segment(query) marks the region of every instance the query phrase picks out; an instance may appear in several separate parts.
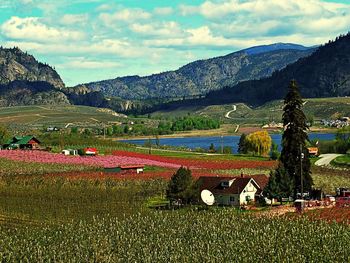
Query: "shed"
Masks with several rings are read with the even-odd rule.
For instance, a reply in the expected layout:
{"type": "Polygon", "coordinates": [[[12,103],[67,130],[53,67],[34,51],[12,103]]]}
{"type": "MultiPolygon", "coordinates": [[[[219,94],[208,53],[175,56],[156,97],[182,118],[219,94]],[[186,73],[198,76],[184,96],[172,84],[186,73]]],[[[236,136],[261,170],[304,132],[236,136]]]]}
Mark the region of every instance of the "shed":
{"type": "Polygon", "coordinates": [[[143,173],[144,169],[144,165],[121,165],[120,168],[122,172],[125,171],[136,172],[138,174],[143,173]]]}
{"type": "Polygon", "coordinates": [[[83,150],[83,154],[86,155],[94,156],[98,154],[98,152],[96,148],[90,147],[85,148],[83,150]]]}
{"type": "Polygon", "coordinates": [[[75,155],[73,156],[78,155],[78,150],[72,149],[64,149],[63,151],[62,149],[62,154],[67,155],[65,156],[71,155],[75,155]]]}
{"type": "Polygon", "coordinates": [[[108,167],[104,168],[105,173],[106,172],[115,173],[136,173],[138,174],[143,173],[144,167],[144,165],[119,165],[121,166],[113,167],[108,167]]]}

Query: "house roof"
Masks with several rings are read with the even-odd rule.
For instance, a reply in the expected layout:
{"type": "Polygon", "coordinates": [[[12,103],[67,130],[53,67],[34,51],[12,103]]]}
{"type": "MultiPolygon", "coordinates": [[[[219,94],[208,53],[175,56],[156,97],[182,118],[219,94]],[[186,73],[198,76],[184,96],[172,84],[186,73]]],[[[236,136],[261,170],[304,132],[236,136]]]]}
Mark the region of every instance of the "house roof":
{"type": "Polygon", "coordinates": [[[9,140],[7,144],[20,144],[18,145],[28,144],[31,140],[35,140],[38,144],[39,143],[41,142],[33,136],[29,135],[27,136],[22,136],[24,137],[18,136],[13,137],[11,140],[9,140]]]}
{"type": "Polygon", "coordinates": [[[120,165],[119,167],[122,169],[131,169],[144,168],[144,165],[140,165],[136,164],[137,165],[120,165]]]}
{"type": "Polygon", "coordinates": [[[240,194],[250,181],[254,184],[257,189],[260,189],[260,187],[256,181],[251,177],[216,177],[212,176],[214,177],[201,177],[198,179],[200,186],[200,190],[202,190],[206,189],[214,193],[219,194],[240,194]],[[229,181],[231,182],[229,187],[222,186],[221,182],[226,182],[224,181],[229,181]]]}

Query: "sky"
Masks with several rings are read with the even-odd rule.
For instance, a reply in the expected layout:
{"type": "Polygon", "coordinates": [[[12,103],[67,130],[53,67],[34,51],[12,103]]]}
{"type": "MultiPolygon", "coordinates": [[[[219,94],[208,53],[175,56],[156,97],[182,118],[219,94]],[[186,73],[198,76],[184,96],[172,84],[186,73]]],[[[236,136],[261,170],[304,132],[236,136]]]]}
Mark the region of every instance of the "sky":
{"type": "Polygon", "coordinates": [[[137,75],[142,76],[176,69],[192,61],[219,56],[253,46],[280,42],[300,44],[310,46],[321,44],[349,31],[350,19],[350,0],[171,0],[35,0],[0,0],[0,44],[5,47],[17,47],[35,56],[38,60],[49,64],[56,69],[67,86],[124,76],[137,75]]]}

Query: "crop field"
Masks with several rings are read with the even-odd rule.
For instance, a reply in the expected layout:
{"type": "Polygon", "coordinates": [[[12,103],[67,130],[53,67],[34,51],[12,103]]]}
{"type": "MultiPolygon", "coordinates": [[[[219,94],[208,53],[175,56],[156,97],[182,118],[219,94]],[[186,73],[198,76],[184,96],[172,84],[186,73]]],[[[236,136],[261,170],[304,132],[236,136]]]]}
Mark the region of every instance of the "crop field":
{"type": "MultiPolygon", "coordinates": [[[[179,166],[189,166],[194,177],[219,175],[232,176],[249,175],[259,182],[267,182],[269,171],[275,167],[276,163],[265,158],[217,155],[194,155],[179,153],[159,155],[118,150],[104,156],[90,157],[65,156],[46,152],[18,151],[0,151],[0,262],[166,262],[257,262],[349,262],[350,258],[348,247],[350,240],[349,209],[310,211],[304,216],[286,214],[272,219],[253,211],[243,212],[233,208],[212,207],[208,209],[199,205],[177,210],[156,210],[148,208],[148,203],[155,198],[164,199],[168,180],[179,166]],[[144,174],[133,174],[103,173],[102,167],[114,166],[126,164],[146,164],[144,174]]],[[[338,183],[344,185],[350,182],[348,170],[313,167],[313,177],[316,183],[333,193],[338,183]]]]}
{"type": "Polygon", "coordinates": [[[84,106],[63,106],[44,105],[40,106],[27,106],[5,107],[1,108],[0,115],[0,123],[9,124],[14,122],[18,125],[56,125],[61,126],[70,123],[90,124],[95,125],[102,122],[116,122],[125,119],[121,115],[117,116],[113,115],[114,112],[110,110],[84,106]]]}
{"type": "Polygon", "coordinates": [[[314,181],[315,187],[321,188],[324,191],[328,194],[335,194],[335,188],[340,187],[349,187],[350,189],[350,173],[349,169],[339,169],[313,166],[312,169],[312,177],[314,181]]]}
{"type": "Polygon", "coordinates": [[[331,224],[320,222],[314,222],[304,219],[295,219],[281,218],[273,220],[269,218],[258,218],[224,209],[215,209],[207,211],[159,211],[144,213],[138,213],[121,218],[97,217],[89,222],[78,222],[59,224],[54,226],[35,228],[6,229],[0,225],[0,233],[2,237],[0,241],[0,257],[2,261],[11,262],[23,261],[32,262],[131,262],[349,262],[350,256],[348,246],[350,239],[350,226],[341,224],[331,224]]]}

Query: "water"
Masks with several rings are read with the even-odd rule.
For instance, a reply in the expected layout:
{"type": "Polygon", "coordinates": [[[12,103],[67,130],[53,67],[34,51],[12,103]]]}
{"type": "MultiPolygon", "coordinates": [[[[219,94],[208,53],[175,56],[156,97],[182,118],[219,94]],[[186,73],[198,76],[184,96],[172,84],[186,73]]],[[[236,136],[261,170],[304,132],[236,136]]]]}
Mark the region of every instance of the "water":
{"type": "MultiPolygon", "coordinates": [[[[179,147],[183,146],[184,147],[192,149],[199,148],[208,149],[212,142],[216,149],[220,149],[221,145],[228,146],[232,147],[233,152],[237,152],[240,136],[211,136],[209,137],[195,137],[173,138],[159,138],[160,145],[165,145],[179,147]]],[[[309,133],[309,139],[312,140],[316,139],[321,140],[332,140],[335,138],[335,134],[331,133],[309,133]]],[[[281,150],[281,142],[282,134],[273,134],[270,135],[272,139],[278,146],[279,150],[281,150]]],[[[145,145],[145,142],[148,142],[148,139],[136,139],[132,140],[124,140],[122,141],[138,145],[145,145]]],[[[153,138],[151,138],[152,144],[156,144],[156,140],[153,138]]]]}

